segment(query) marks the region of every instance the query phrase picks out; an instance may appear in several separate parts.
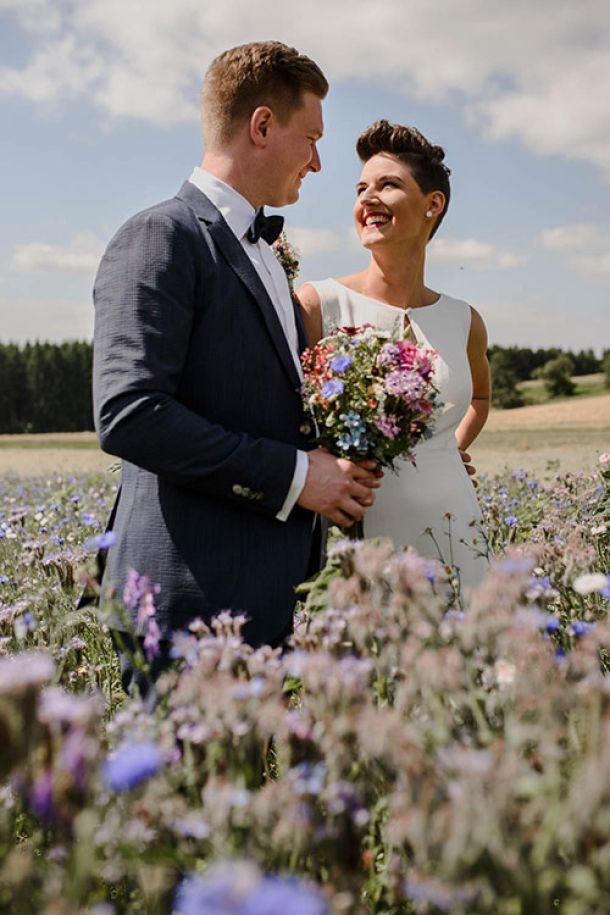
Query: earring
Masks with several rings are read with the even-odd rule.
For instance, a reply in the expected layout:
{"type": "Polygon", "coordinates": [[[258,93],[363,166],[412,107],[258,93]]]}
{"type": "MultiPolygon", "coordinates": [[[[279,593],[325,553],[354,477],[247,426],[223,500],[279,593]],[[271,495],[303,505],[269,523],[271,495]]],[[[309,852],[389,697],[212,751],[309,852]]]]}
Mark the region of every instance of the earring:
{"type": "Polygon", "coordinates": [[[428,210],[425,215],[429,218],[433,216],[433,212],[430,210],[428,210]]]}

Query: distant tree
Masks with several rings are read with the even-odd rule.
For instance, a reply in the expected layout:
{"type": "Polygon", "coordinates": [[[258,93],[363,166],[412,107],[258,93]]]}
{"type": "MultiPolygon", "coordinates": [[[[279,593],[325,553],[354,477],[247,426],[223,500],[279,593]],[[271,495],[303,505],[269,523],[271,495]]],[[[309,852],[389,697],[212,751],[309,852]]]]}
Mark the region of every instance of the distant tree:
{"type": "Polygon", "coordinates": [[[498,348],[491,355],[490,364],[492,383],[492,405],[504,409],[508,409],[522,406],[524,402],[518,387],[519,378],[513,367],[510,352],[505,349],[498,348]]]}
{"type": "Polygon", "coordinates": [[[573,374],[577,376],[582,375],[593,374],[602,371],[601,360],[595,354],[593,350],[591,348],[575,353],[569,352],[574,364],[573,374]]]}
{"type": "Polygon", "coordinates": [[[548,361],[538,374],[543,379],[546,389],[551,397],[555,397],[570,396],[574,394],[576,386],[571,379],[574,369],[574,364],[570,356],[566,354],[562,354],[548,361]]]}
{"type": "Polygon", "coordinates": [[[604,373],[604,382],[606,388],[610,389],[610,350],[606,350],[603,355],[601,360],[602,366],[602,370],[604,373]]]}

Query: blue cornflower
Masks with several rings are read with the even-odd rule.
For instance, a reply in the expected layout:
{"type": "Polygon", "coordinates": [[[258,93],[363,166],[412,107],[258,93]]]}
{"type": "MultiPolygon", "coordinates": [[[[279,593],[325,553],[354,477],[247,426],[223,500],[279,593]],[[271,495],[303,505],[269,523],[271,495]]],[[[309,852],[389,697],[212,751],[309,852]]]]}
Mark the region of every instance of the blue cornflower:
{"type": "Polygon", "coordinates": [[[351,429],[358,430],[363,430],[366,428],[366,424],[361,415],[354,411],[350,411],[343,416],[341,418],[346,426],[351,429]]]}
{"type": "Polygon", "coordinates": [[[576,620],[572,625],[572,631],[575,636],[579,638],[587,634],[590,630],[594,628],[594,623],[590,623],[582,620],[576,620]]]}
{"type": "Polygon", "coordinates": [[[264,877],[259,886],[250,896],[239,909],[239,915],[284,915],[288,912],[292,915],[328,915],[328,904],[319,891],[313,888],[302,885],[294,878],[272,877],[264,877]]]}
{"type": "Polygon", "coordinates": [[[512,527],[516,526],[518,523],[518,519],[516,516],[512,515],[508,515],[504,517],[504,522],[507,526],[512,527]]]}
{"type": "Polygon", "coordinates": [[[9,578],[7,575],[3,574],[1,575],[0,576],[0,584],[5,584],[9,582],[9,578]]]}
{"type": "Polygon", "coordinates": [[[87,550],[105,550],[112,546],[117,541],[117,536],[115,532],[110,530],[98,535],[87,539],[84,544],[84,548],[87,550]]]}
{"type": "Polygon", "coordinates": [[[559,647],[555,651],[554,656],[555,660],[559,661],[565,658],[567,654],[567,653],[564,648],[559,647]]]}
{"type": "Polygon", "coordinates": [[[330,379],[323,387],[322,392],[324,399],[330,399],[343,393],[344,388],[344,384],[342,381],[335,379],[330,379]]]}
{"type": "Polygon", "coordinates": [[[162,762],[160,750],[156,745],[150,742],[143,742],[131,744],[124,744],[114,753],[106,759],[103,768],[104,779],[108,787],[115,791],[130,790],[153,775],[160,769],[162,762]]]}
{"type": "Polygon", "coordinates": [[[351,364],[352,360],[348,355],[340,354],[331,361],[330,366],[333,371],[340,373],[344,372],[351,364]]]}
{"type": "Polygon", "coordinates": [[[560,622],[555,616],[549,615],[546,621],[545,630],[547,633],[551,633],[557,631],[561,626],[560,622]]]}

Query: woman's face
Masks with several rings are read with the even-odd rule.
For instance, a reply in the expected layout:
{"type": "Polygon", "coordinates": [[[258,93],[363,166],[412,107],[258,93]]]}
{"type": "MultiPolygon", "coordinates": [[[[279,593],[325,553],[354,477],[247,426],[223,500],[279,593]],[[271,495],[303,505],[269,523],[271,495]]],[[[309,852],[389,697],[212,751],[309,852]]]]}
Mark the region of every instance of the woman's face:
{"type": "Polygon", "coordinates": [[[415,180],[408,165],[390,154],[379,153],[365,163],[356,190],[354,213],[356,227],[361,243],[367,248],[382,244],[412,244],[420,239],[425,244],[435,220],[444,203],[443,193],[436,191],[424,194],[415,180]],[[425,216],[428,211],[434,212],[432,217],[425,216]]]}

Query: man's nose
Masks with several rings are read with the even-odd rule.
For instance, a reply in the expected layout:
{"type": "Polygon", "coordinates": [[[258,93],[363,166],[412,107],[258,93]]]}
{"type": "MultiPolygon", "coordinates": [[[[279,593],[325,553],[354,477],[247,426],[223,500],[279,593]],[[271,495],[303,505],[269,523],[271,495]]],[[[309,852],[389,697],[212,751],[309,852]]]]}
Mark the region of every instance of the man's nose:
{"type": "Polygon", "coordinates": [[[312,156],[309,164],[309,168],[314,172],[319,172],[321,169],[321,162],[318,150],[316,145],[314,143],[312,150],[312,156]]]}

